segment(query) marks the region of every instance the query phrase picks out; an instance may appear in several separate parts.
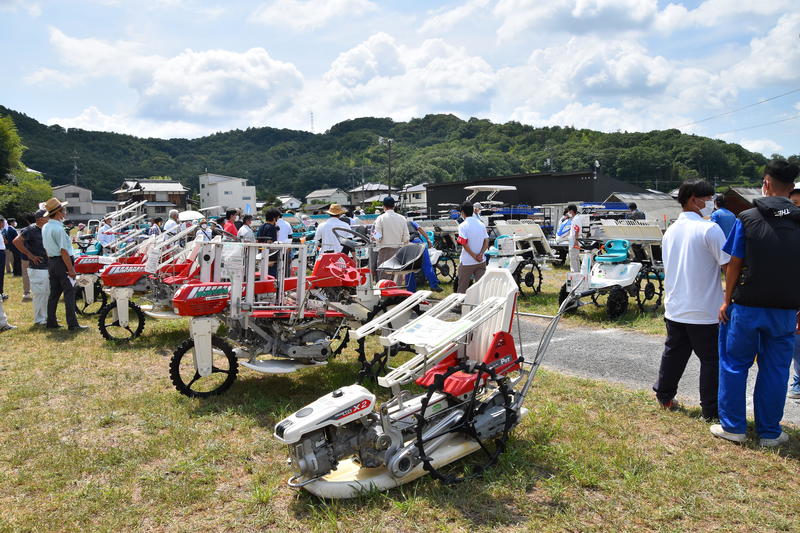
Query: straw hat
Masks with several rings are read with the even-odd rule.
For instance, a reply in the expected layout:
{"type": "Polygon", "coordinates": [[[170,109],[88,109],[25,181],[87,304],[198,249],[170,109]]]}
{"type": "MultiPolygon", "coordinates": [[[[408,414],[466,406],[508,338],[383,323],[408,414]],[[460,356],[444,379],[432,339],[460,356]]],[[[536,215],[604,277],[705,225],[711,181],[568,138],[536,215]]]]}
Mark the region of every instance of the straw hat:
{"type": "Polygon", "coordinates": [[[56,212],[63,208],[64,206],[68,205],[68,202],[61,202],[56,198],[52,198],[46,201],[43,209],[47,209],[48,215],[52,215],[56,212]]]}
{"type": "Polygon", "coordinates": [[[326,213],[335,216],[339,216],[345,213],[346,213],[346,209],[341,206],[341,205],[334,203],[332,203],[326,213]]]}

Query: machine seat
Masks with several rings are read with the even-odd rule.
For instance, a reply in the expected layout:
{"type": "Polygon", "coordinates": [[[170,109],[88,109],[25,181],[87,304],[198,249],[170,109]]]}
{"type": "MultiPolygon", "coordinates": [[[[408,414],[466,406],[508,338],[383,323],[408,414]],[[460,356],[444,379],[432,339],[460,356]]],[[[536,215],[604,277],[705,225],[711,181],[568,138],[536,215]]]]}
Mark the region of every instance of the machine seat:
{"type": "Polygon", "coordinates": [[[376,268],[381,271],[394,272],[398,273],[418,270],[421,266],[421,261],[425,246],[421,244],[409,244],[402,247],[390,258],[376,268]]]}
{"type": "Polygon", "coordinates": [[[594,261],[602,263],[620,263],[628,260],[628,254],[630,247],[629,241],[621,239],[617,239],[607,241],[604,246],[604,252],[595,256],[594,261]]]}

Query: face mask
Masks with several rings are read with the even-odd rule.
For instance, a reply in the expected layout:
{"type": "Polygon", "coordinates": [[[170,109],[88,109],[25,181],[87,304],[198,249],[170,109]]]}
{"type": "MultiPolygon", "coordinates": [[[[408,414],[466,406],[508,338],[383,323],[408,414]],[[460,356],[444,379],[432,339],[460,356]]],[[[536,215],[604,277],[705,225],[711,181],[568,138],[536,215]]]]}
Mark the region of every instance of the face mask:
{"type": "Polygon", "coordinates": [[[240,218],[238,215],[234,217],[234,222],[238,222],[240,219],[240,218]]]}
{"type": "Polygon", "coordinates": [[[200,225],[201,229],[205,229],[207,228],[207,224],[204,223],[200,225]]]}
{"type": "Polygon", "coordinates": [[[706,217],[711,215],[714,209],[714,203],[712,200],[708,200],[707,202],[706,200],[704,207],[700,209],[700,212],[701,216],[706,217]]]}

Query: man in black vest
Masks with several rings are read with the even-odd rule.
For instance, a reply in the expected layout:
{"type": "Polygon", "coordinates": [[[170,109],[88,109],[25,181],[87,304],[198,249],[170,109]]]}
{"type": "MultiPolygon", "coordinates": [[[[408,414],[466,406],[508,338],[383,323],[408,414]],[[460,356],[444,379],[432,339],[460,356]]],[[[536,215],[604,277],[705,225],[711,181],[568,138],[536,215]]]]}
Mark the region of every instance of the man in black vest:
{"type": "Polygon", "coordinates": [[[755,207],[741,213],[723,249],[732,256],[726,271],[726,293],[719,315],[721,323],[719,339],[720,371],[718,405],[721,424],[711,425],[712,434],[738,443],[746,439],[746,386],[748,371],[758,356],[758,371],[753,398],[756,430],[762,446],[775,447],[789,440],[779,425],[783,415],[793,350],[796,312],[800,307],[800,292],[790,288],[800,272],[800,210],[788,199],[800,170],[798,166],[782,161],[772,161],[766,168],[762,188],[763,197],[753,201],[755,207]]]}

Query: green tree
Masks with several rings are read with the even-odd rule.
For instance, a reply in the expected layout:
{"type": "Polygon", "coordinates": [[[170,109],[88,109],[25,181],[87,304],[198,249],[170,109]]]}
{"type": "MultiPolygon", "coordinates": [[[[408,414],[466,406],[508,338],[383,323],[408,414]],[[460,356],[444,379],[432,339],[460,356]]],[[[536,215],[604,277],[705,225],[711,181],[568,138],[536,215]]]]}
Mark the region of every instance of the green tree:
{"type": "Polygon", "coordinates": [[[2,116],[0,119],[0,180],[4,179],[8,175],[13,171],[19,170],[23,168],[21,158],[25,148],[23,145],[14,122],[10,116],[2,116]]]}

